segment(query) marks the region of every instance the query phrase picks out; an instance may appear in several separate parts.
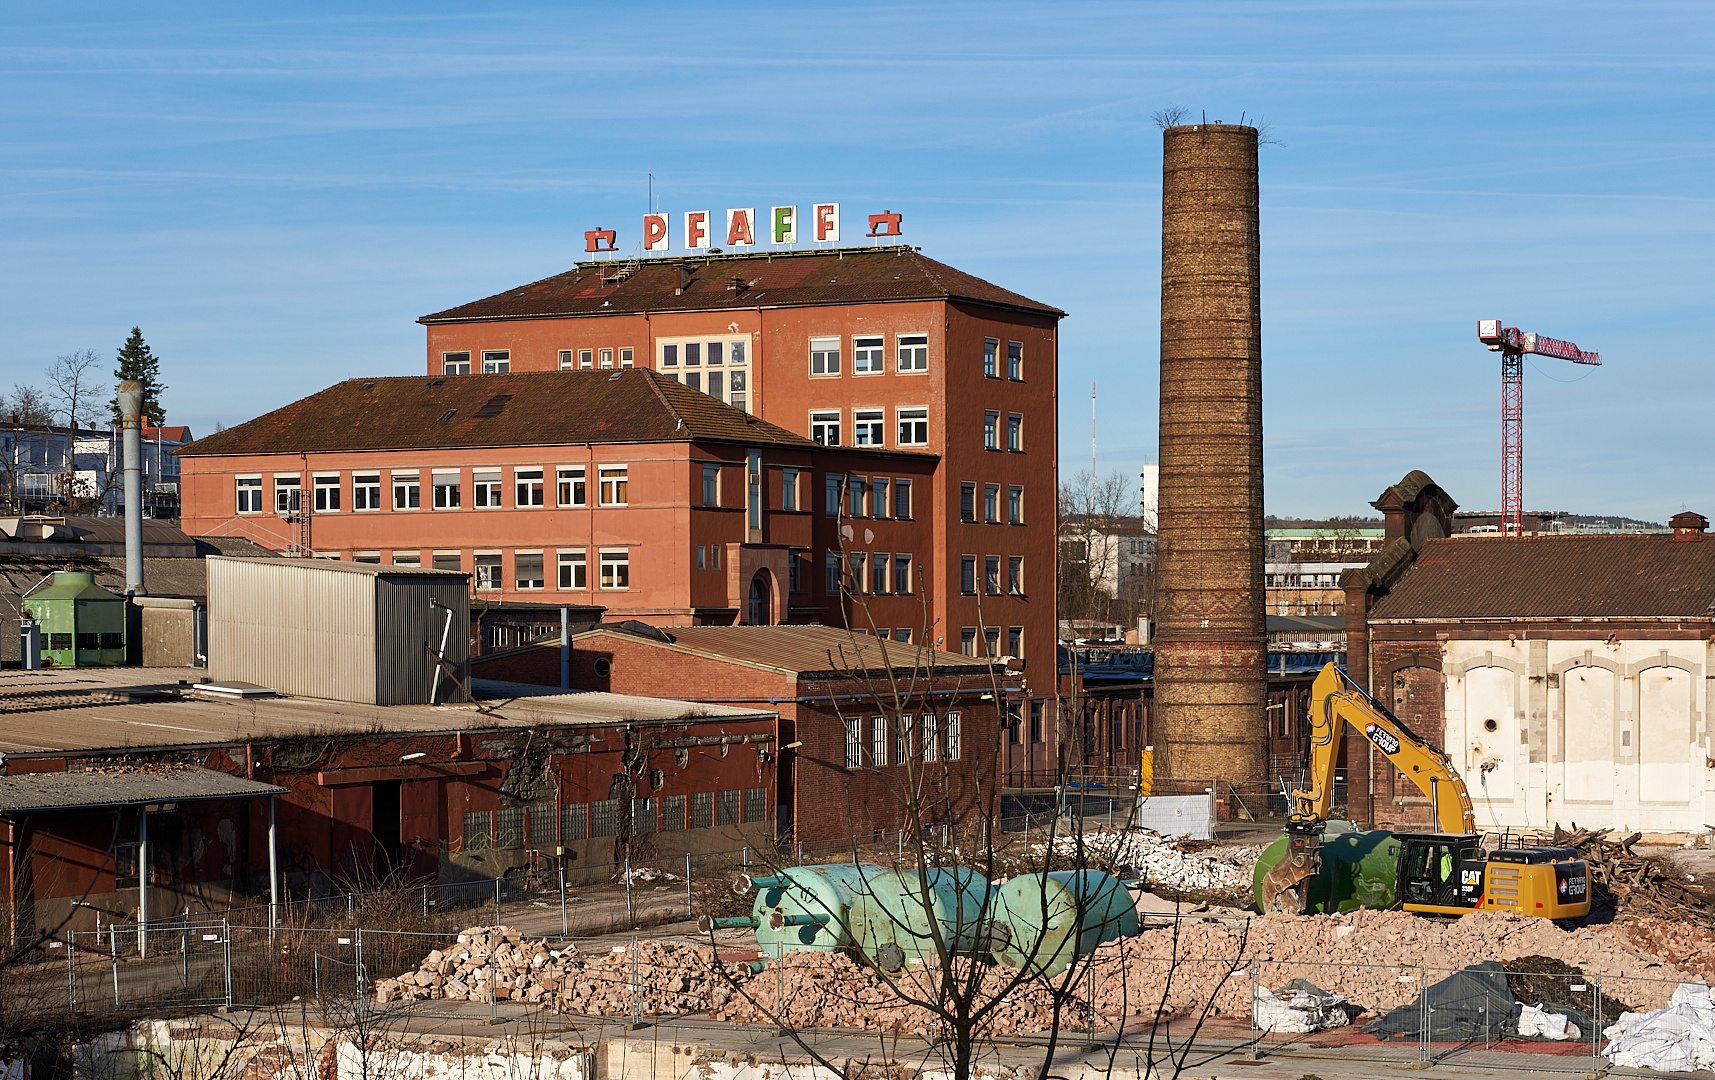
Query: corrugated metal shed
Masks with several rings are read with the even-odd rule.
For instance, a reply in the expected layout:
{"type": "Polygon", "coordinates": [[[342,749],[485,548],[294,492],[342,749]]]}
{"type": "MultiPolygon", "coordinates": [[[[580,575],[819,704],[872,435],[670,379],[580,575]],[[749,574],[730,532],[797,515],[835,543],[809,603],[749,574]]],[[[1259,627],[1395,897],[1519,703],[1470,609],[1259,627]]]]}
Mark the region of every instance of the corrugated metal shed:
{"type": "Polygon", "coordinates": [[[38,773],[0,777],[0,814],[120,807],[157,803],[286,794],[288,789],[202,768],[153,766],[66,772],[38,773]]]}
{"type": "MultiPolygon", "coordinates": [[[[209,558],[209,674],[217,681],[241,681],[271,687],[288,694],[381,705],[428,704],[436,666],[428,648],[439,649],[444,636],[447,664],[462,682],[468,674],[468,576],[460,572],[307,559],[209,558]]],[[[437,702],[463,699],[452,678],[441,678],[437,702]]]]}

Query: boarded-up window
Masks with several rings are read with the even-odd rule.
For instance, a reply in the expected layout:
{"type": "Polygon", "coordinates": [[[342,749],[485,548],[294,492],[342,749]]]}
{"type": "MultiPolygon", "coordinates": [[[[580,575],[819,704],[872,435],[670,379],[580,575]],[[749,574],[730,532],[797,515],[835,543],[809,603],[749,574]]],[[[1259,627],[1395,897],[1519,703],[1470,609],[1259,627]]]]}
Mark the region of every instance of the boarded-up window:
{"type": "Polygon", "coordinates": [[[766,806],[765,789],[760,787],[744,789],[744,818],[746,822],[756,823],[764,820],[766,812],[766,806]]]}
{"type": "Polygon", "coordinates": [[[662,802],[662,819],[661,828],[663,832],[678,831],[684,830],[686,826],[686,797],[682,794],[664,796],[662,802]]]}
{"type": "Polygon", "coordinates": [[[708,828],[713,827],[714,796],[712,792],[700,792],[690,794],[690,825],[691,829],[708,828]]]}
{"type": "Polygon", "coordinates": [[[524,807],[502,807],[498,814],[498,828],[495,845],[499,848],[510,848],[521,847],[524,842],[524,807]]]}
{"type": "Polygon", "coordinates": [[[567,843],[588,838],[588,804],[565,804],[561,809],[561,825],[563,842],[567,843]]]}
{"type": "Polygon", "coordinates": [[[491,843],[491,811],[471,811],[464,814],[464,847],[466,851],[487,849],[491,843]]]}
{"type": "Polygon", "coordinates": [[[617,800],[610,799],[591,803],[592,836],[605,837],[614,836],[617,831],[617,800]]]}
{"type": "Polygon", "coordinates": [[[716,824],[722,826],[741,824],[740,812],[741,808],[741,790],[733,789],[718,792],[717,806],[718,812],[716,824]]]}

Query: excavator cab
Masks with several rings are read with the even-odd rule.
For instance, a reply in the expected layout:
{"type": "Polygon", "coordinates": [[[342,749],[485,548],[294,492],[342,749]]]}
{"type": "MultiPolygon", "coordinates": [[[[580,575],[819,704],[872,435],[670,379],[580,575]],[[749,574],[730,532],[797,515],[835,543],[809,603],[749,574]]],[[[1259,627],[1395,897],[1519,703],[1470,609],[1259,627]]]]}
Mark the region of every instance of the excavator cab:
{"type": "Polygon", "coordinates": [[[1430,913],[1463,914],[1475,909],[1482,901],[1485,863],[1479,837],[1475,834],[1399,833],[1394,836],[1400,845],[1396,898],[1406,910],[1430,913]]]}

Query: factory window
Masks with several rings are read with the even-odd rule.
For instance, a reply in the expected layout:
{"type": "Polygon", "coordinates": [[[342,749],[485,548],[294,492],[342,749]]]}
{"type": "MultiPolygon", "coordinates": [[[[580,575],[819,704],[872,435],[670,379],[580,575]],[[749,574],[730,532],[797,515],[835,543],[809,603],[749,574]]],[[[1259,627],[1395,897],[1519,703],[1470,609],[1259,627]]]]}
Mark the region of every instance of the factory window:
{"type": "Polygon", "coordinates": [[[460,504],[460,476],[457,471],[432,473],[433,504],[436,509],[458,508],[460,504]]]}
{"type": "Polygon", "coordinates": [[[976,654],[976,627],[964,627],[961,631],[961,655],[973,658],[976,654]]]}
{"type": "Polygon", "coordinates": [[[737,789],[718,791],[716,800],[717,826],[725,826],[741,824],[742,792],[737,789]]]}
{"type": "Polygon", "coordinates": [[[482,590],[497,590],[503,588],[502,581],[501,557],[500,553],[484,554],[479,553],[474,556],[475,588],[482,590]]]}
{"type": "Polygon", "coordinates": [[[870,592],[876,594],[884,594],[888,592],[889,578],[889,556],[884,553],[877,553],[870,559],[871,573],[871,583],[870,592]]]}
{"type": "Polygon", "coordinates": [[[693,829],[713,828],[714,796],[712,792],[696,792],[689,795],[689,827],[693,829]]]}
{"type": "Polygon", "coordinates": [[[614,360],[614,351],[610,348],[604,348],[599,350],[599,367],[603,369],[612,369],[614,360]]]}
{"type": "Polygon", "coordinates": [[[998,377],[997,368],[997,357],[999,346],[999,341],[995,339],[986,339],[984,343],[983,360],[983,374],[987,377],[998,377]]]}
{"type": "Polygon", "coordinates": [[[957,712],[949,712],[946,717],[945,732],[945,752],[946,760],[955,761],[960,760],[962,749],[961,714],[957,712]]]}
{"type": "Polygon", "coordinates": [[[1012,380],[1022,380],[1022,343],[1016,342],[1009,342],[1007,352],[1007,377],[1012,380]]]}
{"type": "Polygon", "coordinates": [[[754,823],[764,821],[766,816],[766,790],[761,787],[744,788],[743,796],[745,821],[754,823]]]}
{"type": "Polygon", "coordinates": [[[662,813],[661,828],[662,832],[683,831],[686,827],[687,822],[686,809],[686,796],[681,793],[662,797],[662,813]]]}
{"type": "Polygon", "coordinates": [[[478,507],[487,508],[499,508],[503,505],[502,492],[501,469],[473,470],[473,504],[478,507]]]}
{"type": "Polygon", "coordinates": [[[897,370],[902,373],[927,371],[927,334],[900,335],[897,340],[898,365],[897,370]]]}
{"type": "Polygon", "coordinates": [[[588,838],[588,805],[583,803],[564,804],[561,809],[561,835],[563,844],[588,838]]]}
{"type": "Polygon", "coordinates": [[[558,505],[562,507],[580,507],[586,505],[586,469],[582,467],[559,467],[557,471],[557,490],[558,505]]]}
{"type": "Polygon", "coordinates": [[[913,717],[909,714],[902,714],[899,718],[899,723],[896,735],[895,754],[895,761],[899,764],[904,764],[911,760],[913,751],[912,744],[912,733],[913,717]]]}
{"type": "Polygon", "coordinates": [[[631,801],[632,827],[633,835],[651,834],[657,832],[658,803],[656,799],[649,797],[634,797],[631,801]]]}
{"type": "Polygon", "coordinates": [[[629,552],[623,551],[600,551],[600,588],[604,590],[623,590],[629,588],[629,552]]]}
{"type": "Polygon", "coordinates": [[[854,374],[880,373],[884,371],[885,365],[884,359],[885,341],[884,337],[856,337],[854,341],[854,374]]]}
{"type": "Polygon", "coordinates": [[[527,821],[529,829],[528,842],[534,847],[551,847],[556,843],[555,824],[555,803],[534,803],[527,808],[527,821]]]}
{"type": "Polygon", "coordinates": [[[624,465],[599,467],[600,501],[602,506],[622,506],[628,504],[628,466],[624,465]]]}
{"type": "Polygon", "coordinates": [[[1009,414],[1007,424],[1007,450],[1015,452],[1022,452],[1022,414],[1009,414]]]}
{"type": "Polygon", "coordinates": [[[913,407],[896,409],[898,437],[897,444],[902,447],[927,445],[929,441],[928,428],[928,409],[924,407],[913,407]]]}
{"type": "Polygon", "coordinates": [[[1023,557],[1017,556],[1010,556],[1008,562],[1008,591],[1015,595],[1021,595],[1025,593],[1024,582],[1023,557]]]}
{"type": "Polygon", "coordinates": [[[922,714],[923,728],[921,743],[922,760],[927,761],[937,760],[939,747],[939,727],[938,718],[933,712],[922,714]]]}
{"type": "Polygon", "coordinates": [[[515,507],[539,507],[544,505],[545,497],[543,469],[539,468],[514,469],[515,485],[515,507]]]}
{"type": "Polygon", "coordinates": [[[313,477],[314,506],[315,512],[338,512],[341,508],[341,481],[338,475],[318,476],[313,477]]]}
{"type": "Polygon", "coordinates": [[[522,847],[524,843],[524,807],[500,807],[497,814],[498,822],[495,843],[496,848],[515,848],[522,847]]]}
{"type": "Polygon", "coordinates": [[[591,803],[591,836],[596,837],[611,837],[617,833],[618,801],[612,798],[591,803]]]}
{"type": "Polygon", "coordinates": [[[975,502],[976,483],[961,483],[960,494],[960,520],[964,522],[976,522],[975,502]]]}
{"type": "Polygon", "coordinates": [[[870,764],[877,767],[885,766],[888,762],[888,734],[885,716],[878,716],[871,719],[870,764]]]}
{"type": "Polygon", "coordinates": [[[815,411],[810,414],[811,440],[819,445],[835,446],[840,445],[840,411],[815,411]]]}
{"type": "Polygon", "coordinates": [[[462,568],[460,551],[434,551],[432,555],[432,569],[459,572],[462,568]]]}
{"type": "Polygon", "coordinates": [[[262,479],[258,476],[236,478],[236,512],[240,514],[263,512],[262,479]]]}
{"type": "Polygon", "coordinates": [[[353,509],[363,511],[382,510],[380,473],[375,474],[354,474],[353,479],[353,509]]]}
{"type": "Polygon", "coordinates": [[[854,444],[860,446],[884,446],[885,413],[883,409],[854,410],[854,444]]]}
{"type": "Polygon", "coordinates": [[[1008,521],[1012,524],[1023,524],[1024,520],[1023,509],[1023,498],[1024,490],[1022,486],[1009,486],[1008,521]]]}
{"type": "Polygon", "coordinates": [[[716,464],[703,464],[702,469],[702,505],[706,507],[718,507],[720,503],[719,492],[720,466],[716,464]]]}
{"type": "Polygon", "coordinates": [[[391,475],[393,490],[393,509],[398,510],[413,510],[420,507],[420,490],[419,475],[415,473],[400,473],[396,472],[391,475]]]}
{"type": "Polygon", "coordinates": [[[465,375],[470,373],[471,359],[471,352],[443,352],[443,375],[465,375]]]}
{"type": "Polygon", "coordinates": [[[984,627],[984,657],[993,658],[1000,656],[1000,627],[984,627]]]}
{"type": "Polygon", "coordinates": [[[844,722],[845,737],[844,744],[844,767],[849,770],[858,769],[862,763],[863,742],[860,717],[845,717],[844,722]]]}
{"type": "Polygon", "coordinates": [[[841,500],[841,492],[844,482],[844,476],[840,474],[826,474],[825,479],[825,516],[836,517],[840,514],[841,500]]]}
{"type": "Polygon", "coordinates": [[[274,481],[276,509],[276,514],[295,514],[301,512],[301,480],[297,475],[286,477],[276,476],[274,481]]]}
{"type": "Polygon", "coordinates": [[[1022,647],[1023,633],[1023,627],[1014,626],[1009,628],[1008,632],[1007,655],[1017,658],[1022,657],[1023,653],[1022,647]]]}
{"type": "MultiPolygon", "coordinates": [[[[896,554],[893,561],[894,573],[893,591],[898,594],[908,594],[912,592],[912,556],[908,554],[896,554]]],[[[900,640],[909,640],[908,637],[900,640]]]]}
{"type": "Polygon", "coordinates": [[[517,552],[514,556],[516,588],[523,590],[540,590],[545,586],[543,553],[539,552],[517,552]]]}
{"type": "Polygon", "coordinates": [[[559,350],[558,356],[559,362],[559,368],[562,370],[568,370],[573,368],[573,350],[559,350]]]}
{"type": "Polygon", "coordinates": [[[998,435],[999,413],[991,411],[984,414],[983,438],[983,446],[987,449],[998,449],[998,435]]]}
{"type": "Polygon", "coordinates": [[[801,470],[784,467],[781,471],[781,510],[786,511],[798,511],[798,491],[799,477],[801,470]]]}
{"type": "Polygon", "coordinates": [[[893,486],[893,515],[896,519],[909,520],[912,516],[912,505],[911,498],[912,488],[911,481],[907,479],[895,479],[893,486]]]}
{"type": "Polygon", "coordinates": [[[557,555],[558,577],[558,587],[563,590],[580,590],[587,589],[587,554],[582,551],[569,552],[561,551],[557,555]]]}
{"type": "Polygon", "coordinates": [[[509,350],[489,350],[482,353],[483,369],[484,374],[508,373],[510,369],[510,355],[509,350]]]}
{"type": "Polygon", "coordinates": [[[1000,484],[987,484],[984,490],[984,521],[991,523],[997,523],[1001,520],[999,507],[1000,495],[1000,484]]]}
{"type": "Polygon", "coordinates": [[[491,846],[491,811],[467,811],[463,817],[464,851],[481,851],[491,846]]]}
{"type": "Polygon", "coordinates": [[[810,353],[811,357],[810,372],[812,376],[836,376],[840,374],[840,338],[811,338],[810,343],[810,353]]]}
{"type": "Polygon", "coordinates": [[[976,571],[976,555],[962,555],[961,560],[961,592],[967,595],[974,595],[976,591],[975,579],[976,571]]]}

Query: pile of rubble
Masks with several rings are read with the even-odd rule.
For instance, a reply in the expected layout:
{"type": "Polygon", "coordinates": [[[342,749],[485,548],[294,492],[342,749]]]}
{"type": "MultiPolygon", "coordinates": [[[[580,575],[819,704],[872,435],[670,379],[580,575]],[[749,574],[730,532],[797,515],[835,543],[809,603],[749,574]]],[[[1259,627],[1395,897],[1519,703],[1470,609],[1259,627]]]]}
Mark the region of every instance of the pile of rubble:
{"type": "Polygon", "coordinates": [[[1592,911],[1611,911],[1618,918],[1657,917],[1715,927],[1715,912],[1699,885],[1665,860],[1637,854],[1632,847],[1642,839],[1640,832],[1612,840],[1610,830],[1574,829],[1567,832],[1556,825],[1551,843],[1576,849],[1590,869],[1592,911]]]}
{"type": "Polygon", "coordinates": [[[431,952],[414,972],[376,982],[377,1003],[427,999],[480,1002],[515,1001],[537,1004],[558,1011],[622,1017],[637,1011],[654,1017],[706,1012],[725,1003],[731,994],[730,984],[721,974],[742,978],[748,973],[745,965],[720,963],[710,947],[673,942],[645,941],[600,952],[582,953],[571,947],[551,947],[547,941],[526,938],[508,927],[488,926],[470,928],[459,935],[455,945],[431,952]]]}
{"type": "MultiPolygon", "coordinates": [[[[1090,864],[1111,867],[1117,872],[1128,872],[1147,881],[1149,890],[1170,899],[1178,896],[1248,901],[1252,874],[1262,848],[1217,845],[1207,841],[1187,841],[1171,839],[1145,829],[1126,829],[1057,836],[1051,841],[1056,858],[1075,857],[1081,852],[1090,864]]],[[[1048,844],[1032,844],[1032,852],[1039,857],[1048,853],[1048,844]]]]}

